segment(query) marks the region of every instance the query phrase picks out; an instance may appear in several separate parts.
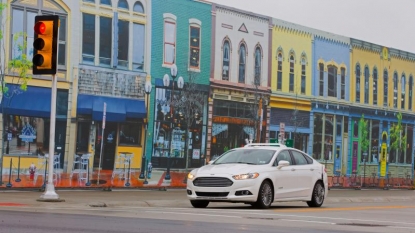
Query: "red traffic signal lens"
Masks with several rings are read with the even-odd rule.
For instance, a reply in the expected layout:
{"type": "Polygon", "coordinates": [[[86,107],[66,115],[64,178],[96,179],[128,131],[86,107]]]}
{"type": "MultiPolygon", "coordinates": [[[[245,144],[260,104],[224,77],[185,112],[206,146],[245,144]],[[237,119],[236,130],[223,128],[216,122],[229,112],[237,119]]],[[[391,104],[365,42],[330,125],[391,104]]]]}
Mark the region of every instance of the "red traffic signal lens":
{"type": "Polygon", "coordinates": [[[34,27],[34,29],[35,33],[40,34],[44,34],[46,30],[46,25],[42,22],[37,22],[34,27]]]}
{"type": "Polygon", "coordinates": [[[33,57],[32,61],[35,66],[41,66],[44,62],[44,58],[41,54],[37,54],[33,57]]]}

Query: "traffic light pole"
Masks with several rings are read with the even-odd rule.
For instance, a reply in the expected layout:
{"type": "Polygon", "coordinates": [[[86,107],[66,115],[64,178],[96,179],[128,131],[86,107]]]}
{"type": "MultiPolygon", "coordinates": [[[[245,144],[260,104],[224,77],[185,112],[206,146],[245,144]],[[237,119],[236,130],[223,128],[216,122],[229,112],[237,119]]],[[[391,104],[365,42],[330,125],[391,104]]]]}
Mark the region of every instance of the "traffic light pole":
{"type": "Polygon", "coordinates": [[[49,152],[48,161],[49,165],[48,170],[48,178],[47,180],[48,182],[46,186],[44,194],[41,195],[40,199],[43,200],[57,200],[59,199],[59,195],[55,192],[55,188],[53,182],[54,157],[55,137],[56,115],[56,109],[57,87],[57,79],[56,74],[52,74],[52,87],[51,104],[50,125],[49,148],[49,152]]]}

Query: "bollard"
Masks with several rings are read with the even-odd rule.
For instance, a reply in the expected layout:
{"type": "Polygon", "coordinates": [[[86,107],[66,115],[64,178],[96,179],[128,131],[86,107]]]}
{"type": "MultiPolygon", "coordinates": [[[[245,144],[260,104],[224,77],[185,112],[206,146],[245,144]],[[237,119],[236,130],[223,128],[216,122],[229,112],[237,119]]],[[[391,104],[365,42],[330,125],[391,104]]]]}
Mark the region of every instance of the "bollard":
{"type": "Polygon", "coordinates": [[[150,162],[149,161],[147,171],[148,175],[148,179],[151,179],[152,167],[152,163],[150,162]]]}
{"type": "Polygon", "coordinates": [[[17,182],[21,182],[20,175],[20,155],[18,158],[18,175],[16,180],[14,181],[17,182]]]}
{"type": "MultiPolygon", "coordinates": [[[[143,184],[148,184],[148,179],[147,181],[148,173],[148,169],[144,169],[145,171],[144,170],[145,175],[145,179],[143,184]]],[[[146,160],[145,167],[146,168],[148,163],[146,160]]]]}
{"type": "Polygon", "coordinates": [[[12,170],[12,157],[10,160],[10,165],[9,176],[9,180],[7,185],[6,186],[7,188],[11,188],[12,186],[11,182],[12,170]]]}
{"type": "Polygon", "coordinates": [[[130,185],[130,170],[131,156],[128,160],[129,163],[128,166],[127,181],[125,185],[127,187],[131,186],[130,185]]]}
{"type": "Polygon", "coordinates": [[[89,163],[89,159],[88,157],[87,166],[87,181],[85,185],[86,186],[90,186],[91,184],[90,180],[89,179],[90,176],[89,171],[89,165],[90,167],[89,163]]]}
{"type": "Polygon", "coordinates": [[[142,167],[139,177],[139,179],[144,179],[145,177],[145,170],[146,170],[144,165],[145,165],[147,164],[145,156],[143,155],[142,159],[142,163],[141,167],[142,167]]]}

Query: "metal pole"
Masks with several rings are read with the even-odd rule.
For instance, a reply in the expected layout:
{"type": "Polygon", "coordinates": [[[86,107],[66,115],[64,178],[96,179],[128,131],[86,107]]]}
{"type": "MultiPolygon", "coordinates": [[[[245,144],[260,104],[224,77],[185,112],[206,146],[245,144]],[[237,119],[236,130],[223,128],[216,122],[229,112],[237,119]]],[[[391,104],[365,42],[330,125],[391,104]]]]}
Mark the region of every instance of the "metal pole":
{"type": "Polygon", "coordinates": [[[87,164],[87,181],[85,185],[88,186],[92,185],[91,184],[89,177],[90,177],[89,168],[90,164],[89,166],[89,159],[88,157],[87,164]]]}
{"type": "Polygon", "coordinates": [[[45,193],[41,195],[40,199],[50,199],[52,200],[59,199],[59,195],[55,192],[55,188],[53,182],[53,171],[54,167],[53,165],[54,157],[55,137],[56,115],[56,108],[57,86],[57,79],[56,74],[52,74],[52,87],[51,104],[50,125],[49,148],[49,154],[48,159],[49,163],[48,176],[48,182],[46,188],[45,193]]]}
{"type": "Polygon", "coordinates": [[[147,119],[145,132],[144,145],[144,151],[142,157],[141,168],[142,166],[141,171],[139,177],[139,179],[145,179],[146,162],[147,144],[148,125],[149,124],[148,120],[149,102],[149,97],[150,93],[146,93],[147,97],[147,119]]]}
{"type": "Polygon", "coordinates": [[[103,118],[102,129],[101,139],[100,154],[99,164],[97,180],[97,185],[99,185],[100,181],[99,182],[100,178],[101,165],[102,155],[103,148],[104,134],[105,127],[106,115],[106,103],[104,102],[103,118]]]}
{"type": "Polygon", "coordinates": [[[169,180],[171,179],[170,172],[170,160],[172,152],[172,148],[173,132],[173,127],[174,109],[174,100],[173,102],[174,94],[174,81],[176,76],[172,76],[173,81],[172,85],[172,89],[170,101],[171,101],[170,112],[171,115],[170,120],[170,129],[171,133],[170,134],[169,151],[167,159],[167,169],[165,177],[165,180],[169,180]]]}
{"type": "Polygon", "coordinates": [[[9,176],[9,180],[7,185],[6,186],[7,188],[11,188],[12,186],[11,182],[12,170],[12,158],[10,158],[10,163],[9,176]]]}
{"type": "Polygon", "coordinates": [[[363,183],[362,187],[365,187],[365,182],[366,174],[365,176],[366,172],[365,174],[366,170],[366,158],[364,158],[364,172],[363,183]]]}
{"type": "Polygon", "coordinates": [[[125,185],[127,187],[131,186],[130,185],[130,170],[131,156],[128,160],[129,163],[128,166],[127,181],[125,185]]]}
{"type": "Polygon", "coordinates": [[[17,182],[21,182],[20,175],[20,155],[18,158],[18,175],[16,180],[14,181],[17,182]]]}

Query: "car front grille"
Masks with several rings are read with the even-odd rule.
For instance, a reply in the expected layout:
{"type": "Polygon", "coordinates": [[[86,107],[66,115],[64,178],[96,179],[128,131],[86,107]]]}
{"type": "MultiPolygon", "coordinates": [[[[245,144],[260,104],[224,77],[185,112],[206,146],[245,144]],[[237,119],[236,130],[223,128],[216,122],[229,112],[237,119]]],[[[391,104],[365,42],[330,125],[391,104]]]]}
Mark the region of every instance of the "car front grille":
{"type": "Polygon", "coordinates": [[[224,197],[228,196],[229,192],[196,192],[197,197],[198,196],[205,197],[224,197]]]}
{"type": "Polygon", "coordinates": [[[221,177],[199,177],[194,180],[193,183],[194,186],[203,187],[228,187],[232,186],[233,182],[230,179],[221,177]]]}

